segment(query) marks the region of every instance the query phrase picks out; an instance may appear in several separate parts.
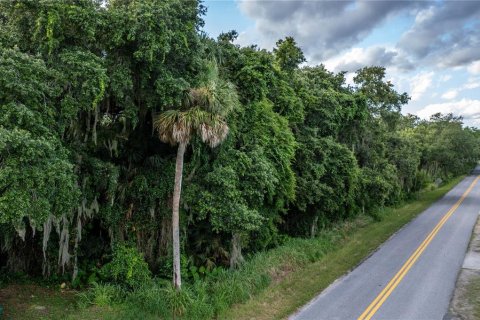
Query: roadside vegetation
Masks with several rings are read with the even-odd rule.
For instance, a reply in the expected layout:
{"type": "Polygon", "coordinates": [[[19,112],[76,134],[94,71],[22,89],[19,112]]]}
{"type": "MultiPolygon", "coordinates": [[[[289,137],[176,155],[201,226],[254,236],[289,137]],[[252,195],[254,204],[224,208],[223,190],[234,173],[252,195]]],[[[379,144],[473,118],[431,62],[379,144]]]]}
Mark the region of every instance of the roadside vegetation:
{"type": "Polygon", "coordinates": [[[479,297],[480,293],[480,276],[476,275],[478,276],[471,280],[471,281],[466,290],[467,290],[467,294],[468,304],[471,306],[473,306],[471,311],[471,315],[475,318],[479,318],[480,316],[480,301],[479,297]]]}
{"type": "Polygon", "coordinates": [[[293,239],[274,249],[256,255],[239,270],[211,276],[184,285],[181,296],[175,294],[166,281],[151,280],[147,282],[143,274],[148,273],[145,268],[132,276],[141,284],[133,291],[128,289],[129,285],[95,284],[89,291],[79,291],[59,289],[58,285],[48,288],[33,286],[31,280],[21,279],[12,282],[20,283],[28,281],[22,285],[10,285],[0,289],[0,295],[14,319],[26,320],[37,319],[39,315],[51,319],[145,319],[172,318],[172,310],[177,310],[177,317],[188,319],[206,319],[215,317],[221,319],[279,319],[288,316],[335,280],[356,266],[391,235],[455,186],[464,177],[460,177],[439,188],[433,185],[419,194],[417,198],[397,208],[384,208],[373,217],[369,215],[361,215],[319,233],[318,237],[307,239],[293,239]]]}
{"type": "MultiPolygon", "coordinates": [[[[79,303],[84,310],[110,308],[123,317],[161,317],[210,318],[227,313],[231,306],[265,293],[301,268],[319,263],[342,245],[365,224],[386,228],[363,248],[339,269],[343,273],[415,214],[385,209],[423,197],[422,190],[470,172],[480,155],[480,131],[463,126],[461,117],[436,114],[426,121],[400,112],[409,99],[408,93],[398,93],[380,65],[359,69],[349,85],[345,73],[331,73],[322,65],[306,67],[304,54],[291,36],[278,41],[273,51],[235,45],[236,31],[230,31],[213,40],[202,32],[204,8],[201,2],[147,0],[71,1],[0,1],[0,270],[5,279],[18,274],[80,291],[79,303]]],[[[295,306],[307,298],[301,298],[287,306],[295,306]]]]}

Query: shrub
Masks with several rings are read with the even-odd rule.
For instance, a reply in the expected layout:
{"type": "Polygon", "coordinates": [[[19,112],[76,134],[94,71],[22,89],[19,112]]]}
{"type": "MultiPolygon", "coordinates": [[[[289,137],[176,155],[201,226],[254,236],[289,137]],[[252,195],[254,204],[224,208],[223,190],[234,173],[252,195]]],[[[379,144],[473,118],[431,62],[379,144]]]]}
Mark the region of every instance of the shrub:
{"type": "Polygon", "coordinates": [[[136,248],[129,247],[122,245],[118,245],[114,248],[112,261],[103,266],[100,272],[103,278],[130,289],[133,289],[147,283],[151,278],[151,273],[146,262],[144,260],[142,255],[138,252],[136,248]]]}
{"type": "Polygon", "coordinates": [[[78,303],[80,307],[87,307],[91,305],[102,306],[111,306],[112,304],[121,302],[123,298],[124,294],[120,287],[110,284],[103,284],[93,283],[92,287],[87,291],[80,293],[78,303]]]}

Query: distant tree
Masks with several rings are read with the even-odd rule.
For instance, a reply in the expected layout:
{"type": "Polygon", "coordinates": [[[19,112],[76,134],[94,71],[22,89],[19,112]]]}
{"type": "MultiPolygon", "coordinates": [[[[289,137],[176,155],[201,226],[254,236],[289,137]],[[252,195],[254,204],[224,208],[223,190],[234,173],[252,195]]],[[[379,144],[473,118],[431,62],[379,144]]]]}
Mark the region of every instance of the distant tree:
{"type": "Polygon", "coordinates": [[[293,37],[286,37],[285,40],[281,39],[277,41],[276,46],[273,50],[275,57],[276,62],[281,69],[285,71],[292,71],[298,67],[302,63],[306,61],[306,60],[302,51],[297,45],[293,37]]]}
{"type": "Polygon", "coordinates": [[[366,96],[371,113],[375,116],[381,116],[384,121],[391,127],[397,124],[400,117],[400,112],[403,105],[407,104],[410,99],[407,93],[399,93],[394,89],[394,85],[389,81],[385,79],[385,67],[373,66],[371,67],[365,67],[357,71],[356,75],[353,80],[357,87],[358,91],[366,96]]]}
{"type": "Polygon", "coordinates": [[[231,84],[220,79],[216,63],[209,61],[205,76],[200,82],[200,86],[189,90],[185,105],[185,110],[170,110],[163,112],[153,124],[158,131],[160,140],[173,145],[178,145],[175,173],[175,181],[173,197],[172,212],[173,254],[173,285],[180,290],[181,284],[180,253],[179,220],[179,211],[185,150],[194,135],[198,134],[202,141],[213,148],[219,145],[226,138],[229,129],[224,117],[233,109],[237,102],[237,97],[235,89],[231,84]]]}
{"type": "Polygon", "coordinates": [[[221,33],[217,38],[219,42],[227,42],[231,43],[237,39],[239,35],[237,31],[233,30],[223,33],[221,33]]]}

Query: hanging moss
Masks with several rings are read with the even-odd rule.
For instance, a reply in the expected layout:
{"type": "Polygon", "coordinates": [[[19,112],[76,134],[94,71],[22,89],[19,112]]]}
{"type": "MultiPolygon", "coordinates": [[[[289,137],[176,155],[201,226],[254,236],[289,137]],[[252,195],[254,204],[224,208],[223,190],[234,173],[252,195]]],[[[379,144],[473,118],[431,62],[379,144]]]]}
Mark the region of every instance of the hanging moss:
{"type": "Polygon", "coordinates": [[[205,146],[201,139],[217,144],[207,121],[198,127],[200,136],[190,141],[185,157],[183,189],[180,211],[182,247],[187,262],[209,270],[219,266],[239,266],[244,256],[279,245],[288,236],[314,236],[319,229],[362,212],[398,202],[412,195],[431,181],[466,173],[480,156],[479,130],[462,127],[462,119],[451,115],[436,114],[428,122],[398,112],[409,96],[397,92],[385,78],[385,69],[378,67],[360,69],[354,80],[355,86],[346,85],[345,73],[334,74],[322,66],[298,68],[304,57],[292,37],[280,41],[273,52],[234,44],[235,32],[222,35],[216,40],[200,35],[204,7],[197,1],[110,1],[107,7],[100,1],[42,0],[38,1],[0,1],[0,248],[4,266],[11,270],[46,275],[64,272],[81,282],[109,260],[110,251],[118,242],[127,242],[138,248],[154,273],[170,277],[172,193],[175,169],[175,150],[158,139],[152,125],[158,115],[167,110],[183,110],[194,101],[224,115],[219,97],[241,101],[225,120],[229,130],[225,142],[213,149],[205,146]],[[205,85],[214,72],[218,80],[216,87],[205,85]],[[200,96],[210,97],[211,101],[199,101],[200,96]],[[212,69],[212,59],[220,66],[212,69]],[[210,89],[221,94],[208,95],[210,89]]]}

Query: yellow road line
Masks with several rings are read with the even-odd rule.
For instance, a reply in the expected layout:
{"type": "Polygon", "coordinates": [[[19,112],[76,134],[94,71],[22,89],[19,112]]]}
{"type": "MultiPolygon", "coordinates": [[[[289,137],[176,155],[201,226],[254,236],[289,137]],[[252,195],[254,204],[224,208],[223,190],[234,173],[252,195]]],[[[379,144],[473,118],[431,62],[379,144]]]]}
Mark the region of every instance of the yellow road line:
{"type": "Polygon", "coordinates": [[[387,285],[359,317],[358,320],[370,320],[376,312],[383,304],[407,273],[439,231],[446,222],[453,214],[473,188],[480,178],[479,175],[470,185],[461,197],[443,217],[435,227],[415,251],[404,264],[394,277],[390,281],[387,285]]]}

